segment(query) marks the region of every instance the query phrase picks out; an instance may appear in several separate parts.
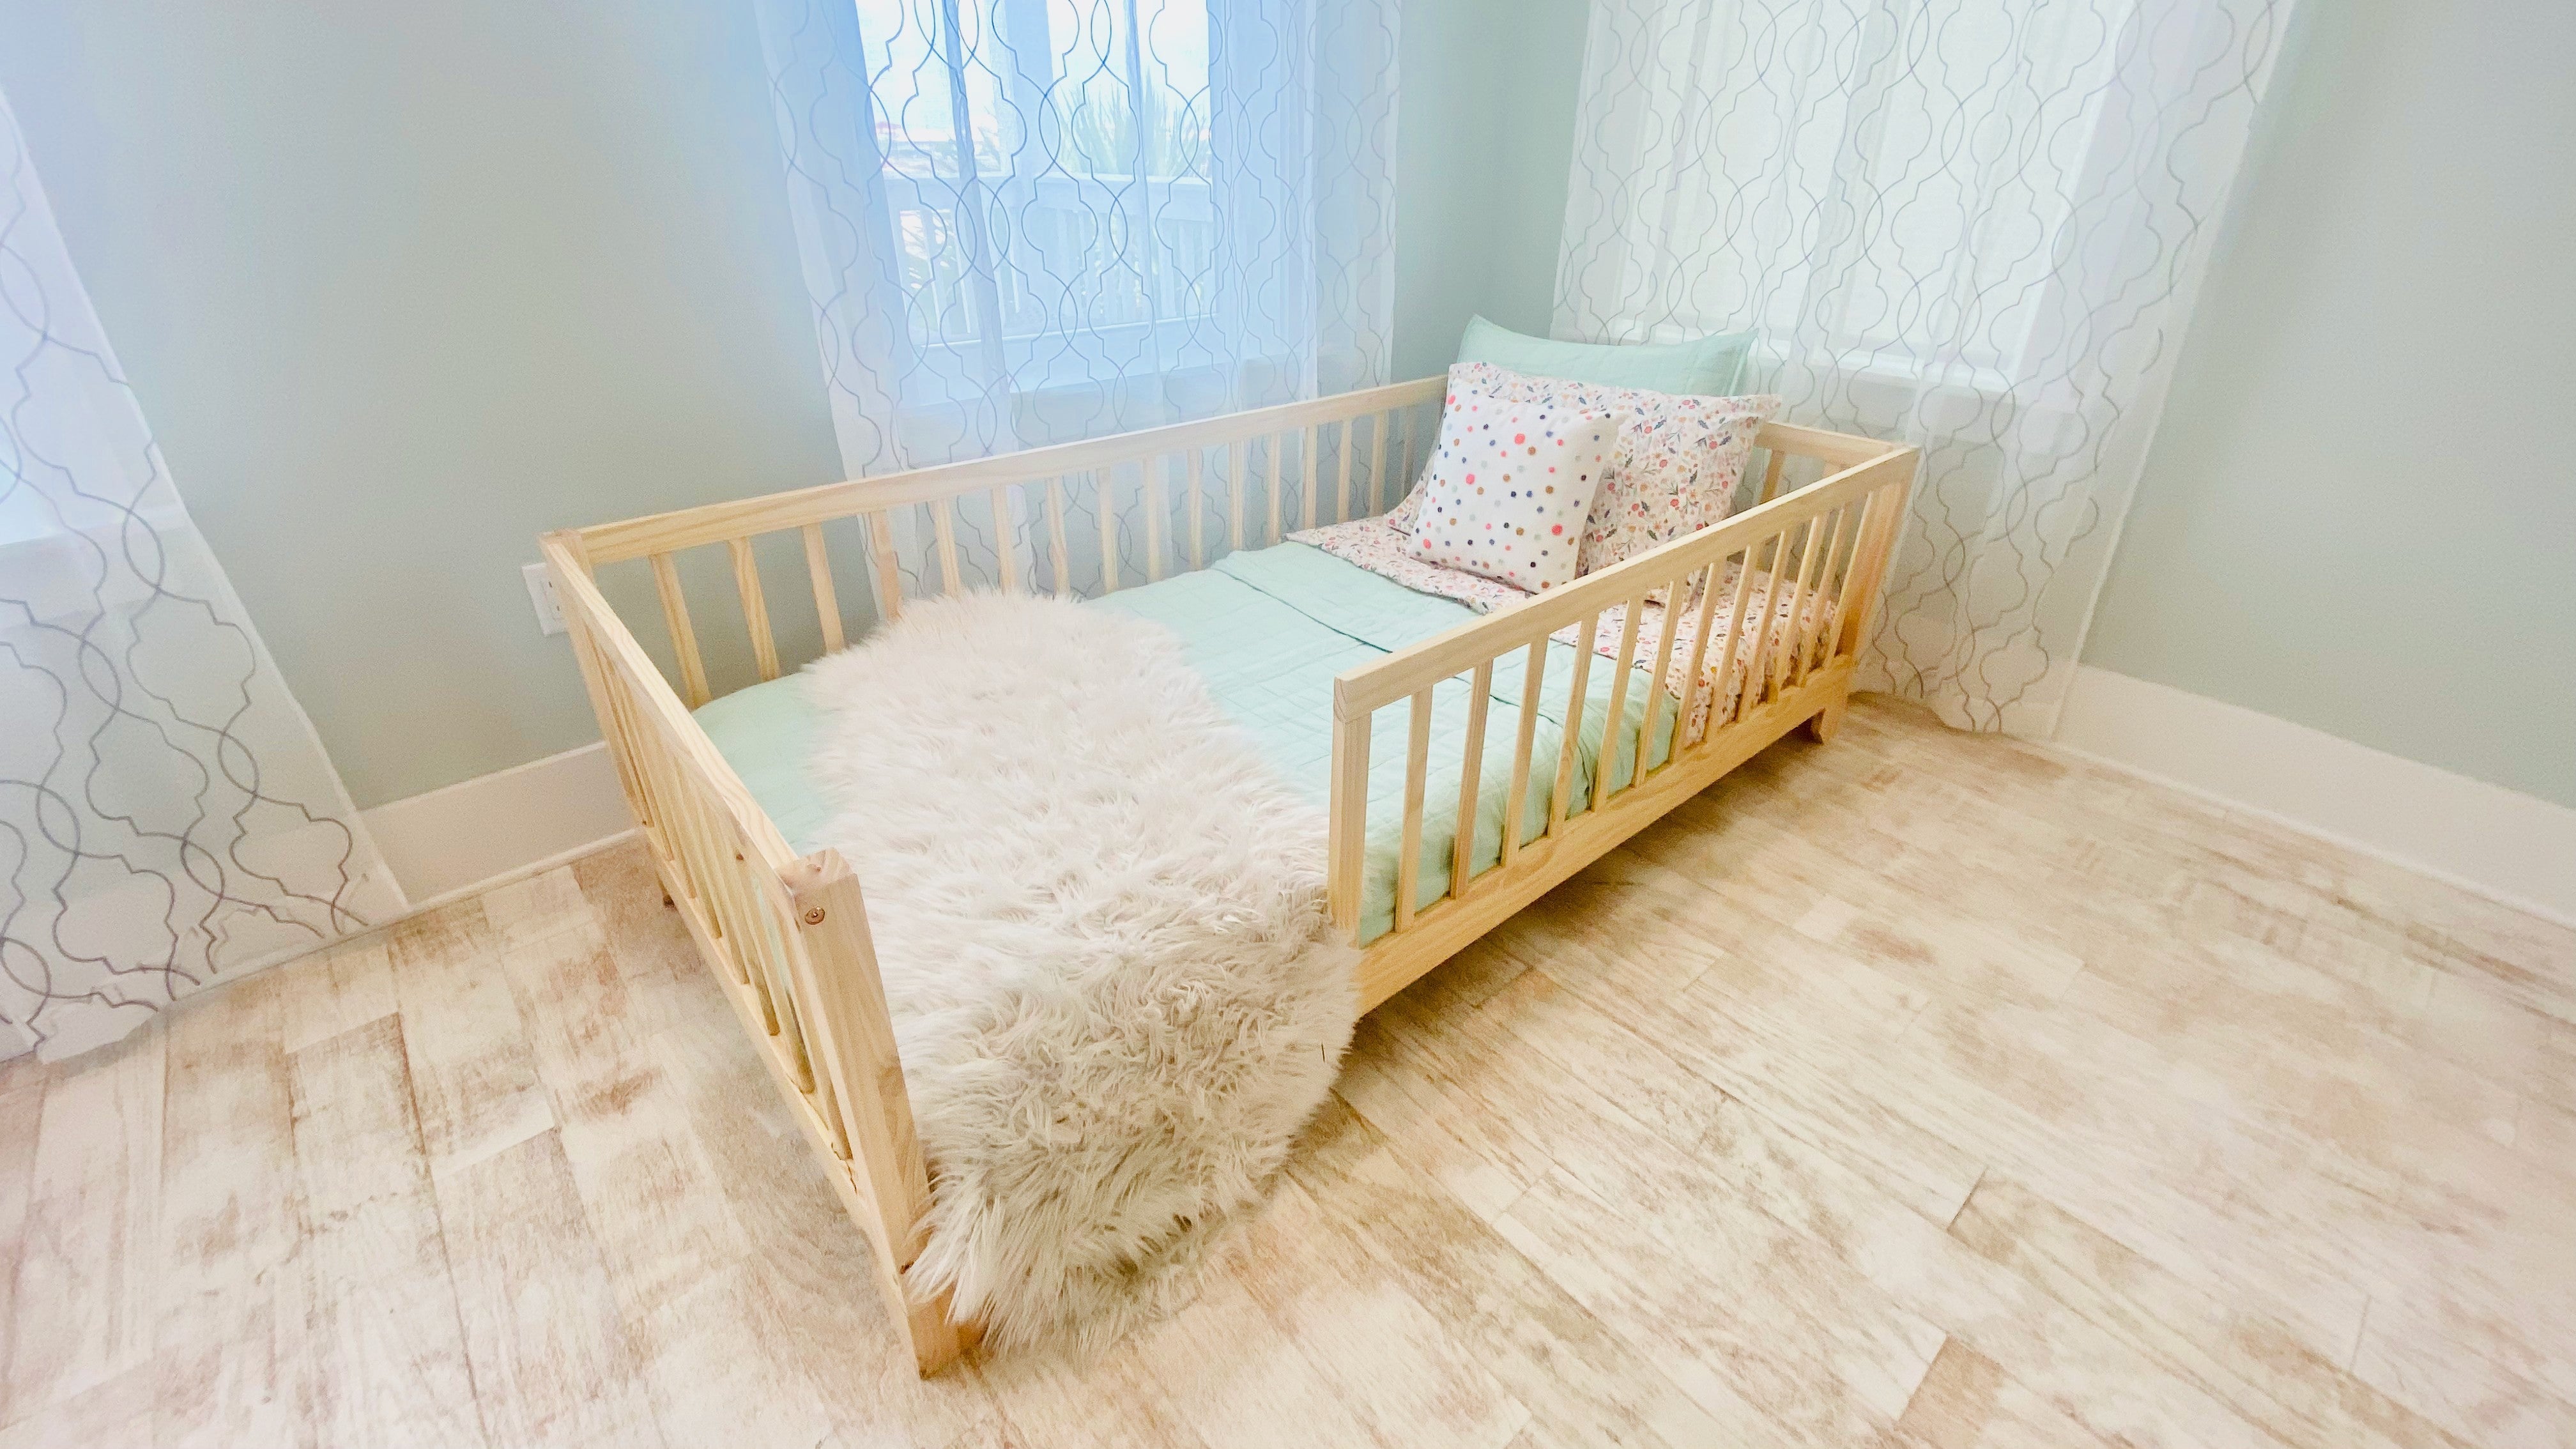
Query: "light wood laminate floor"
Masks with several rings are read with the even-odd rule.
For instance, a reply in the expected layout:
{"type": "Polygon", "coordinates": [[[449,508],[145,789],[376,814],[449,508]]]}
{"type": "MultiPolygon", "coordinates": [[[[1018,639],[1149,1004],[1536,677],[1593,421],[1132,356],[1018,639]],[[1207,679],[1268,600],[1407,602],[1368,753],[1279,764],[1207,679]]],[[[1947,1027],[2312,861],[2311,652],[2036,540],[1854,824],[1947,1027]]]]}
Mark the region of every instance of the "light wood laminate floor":
{"type": "Polygon", "coordinates": [[[1864,700],[1834,746],[1784,742],[1363,1022],[1342,1081],[1229,1270],[1180,1318],[1090,1367],[999,1358],[920,1384],[875,1299],[863,1250],[633,845],[616,849],[197,999],[124,1043],[64,1067],[0,1066],[0,1445],[1446,1446],[2568,1446],[2576,1422],[2576,933],[2037,748],[1946,732],[1907,708],[1864,700]]]}

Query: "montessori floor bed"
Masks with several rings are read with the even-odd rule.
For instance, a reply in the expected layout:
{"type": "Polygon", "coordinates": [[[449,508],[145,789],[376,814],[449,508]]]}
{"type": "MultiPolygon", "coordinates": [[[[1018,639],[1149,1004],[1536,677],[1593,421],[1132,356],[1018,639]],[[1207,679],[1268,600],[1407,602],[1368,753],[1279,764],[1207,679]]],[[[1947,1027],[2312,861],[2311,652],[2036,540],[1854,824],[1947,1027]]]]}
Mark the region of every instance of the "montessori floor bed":
{"type": "Polygon", "coordinates": [[[1361,949],[1358,998],[1367,1010],[1792,728],[1832,734],[1915,470],[1914,451],[1852,436],[1766,424],[1760,502],[1721,522],[1544,595],[1487,613],[1410,589],[1286,535],[1292,516],[1307,526],[1379,512],[1415,473],[1444,384],[1437,378],[1151,430],[550,534],[543,541],[582,671],[627,796],[671,895],[875,1251],[881,1282],[926,1374],[955,1358],[976,1329],[904,1294],[902,1272],[921,1253],[930,1188],[870,936],[862,884],[819,836],[830,811],[804,774],[816,714],[792,669],[900,613],[906,599],[983,587],[1081,597],[1169,626],[1217,702],[1291,785],[1327,806],[1330,917],[1361,949]],[[770,580],[795,573],[810,602],[772,612],[770,580]]]}

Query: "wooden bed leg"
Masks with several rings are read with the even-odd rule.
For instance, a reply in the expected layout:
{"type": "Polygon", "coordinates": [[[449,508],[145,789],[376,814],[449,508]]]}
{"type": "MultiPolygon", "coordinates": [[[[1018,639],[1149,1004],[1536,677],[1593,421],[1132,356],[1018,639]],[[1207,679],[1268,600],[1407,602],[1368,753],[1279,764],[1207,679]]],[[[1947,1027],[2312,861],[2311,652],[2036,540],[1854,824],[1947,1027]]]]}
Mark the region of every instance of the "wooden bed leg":
{"type": "Polygon", "coordinates": [[[959,1325],[952,1320],[950,1296],[943,1293],[935,1302],[927,1304],[907,1304],[906,1334],[913,1351],[919,1375],[925,1379],[936,1375],[951,1365],[981,1338],[980,1324],[959,1325]]]}
{"type": "Polygon", "coordinates": [[[1803,727],[1809,737],[1820,744],[1830,742],[1837,732],[1848,705],[1848,695],[1835,700],[1804,722],[1803,727]]]}

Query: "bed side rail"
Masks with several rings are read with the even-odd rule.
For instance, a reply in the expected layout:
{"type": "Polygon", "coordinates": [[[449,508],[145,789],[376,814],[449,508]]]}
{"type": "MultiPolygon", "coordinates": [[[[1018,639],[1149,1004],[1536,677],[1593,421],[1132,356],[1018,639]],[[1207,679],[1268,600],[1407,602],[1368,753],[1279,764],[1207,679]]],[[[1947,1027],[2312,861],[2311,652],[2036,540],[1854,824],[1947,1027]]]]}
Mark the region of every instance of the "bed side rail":
{"type": "Polygon", "coordinates": [[[889,1303],[905,1305],[914,1347],[926,1370],[955,1356],[959,1346],[943,1305],[911,1305],[900,1276],[922,1249],[929,1187],[857,879],[835,851],[798,858],[600,594],[576,532],[541,539],[577,660],[627,799],[670,895],[808,1135],[831,1162],[838,1187],[872,1239],[889,1303]]]}
{"type": "Polygon", "coordinates": [[[594,568],[646,561],[667,635],[673,687],[691,709],[724,692],[719,681],[748,671],[767,681],[899,614],[906,598],[984,588],[1086,598],[1200,567],[1227,551],[1275,543],[1290,530],[1380,513],[1400,499],[1429,445],[1444,381],[1432,378],[1164,427],[699,507],[578,530],[582,554],[594,568]],[[684,586],[683,559],[700,550],[723,549],[732,597],[707,573],[696,590],[684,586]],[[813,614],[791,596],[775,614],[764,574],[794,573],[800,563],[813,614]],[[743,632],[702,637],[698,621],[715,613],[739,616],[743,632]],[[845,608],[841,580],[861,580],[855,613],[845,608]],[[853,566],[835,569],[834,536],[853,566]],[[747,652],[750,671],[723,668],[747,652]]]}
{"type": "Polygon", "coordinates": [[[1375,711],[1402,703],[1409,709],[1394,929],[1372,943],[1363,974],[1363,1007],[1376,1003],[1489,928],[1534,893],[1567,875],[1801,721],[1840,708],[1905,509],[1919,454],[1911,447],[1772,424],[1756,440],[1770,452],[1761,505],[1525,603],[1475,620],[1341,675],[1335,680],[1328,892],[1335,927],[1355,935],[1359,927],[1367,838],[1370,735],[1375,711]],[[1568,815],[1585,710],[1574,707],[1555,759],[1532,759],[1536,722],[1546,690],[1550,636],[1572,625],[1579,640],[1564,698],[1585,701],[1598,621],[1622,605],[1626,616],[1602,722],[1625,718],[1632,665],[1650,665],[1640,741],[1672,729],[1674,749],[1568,815]],[[1437,763],[1461,782],[1447,894],[1417,910],[1434,689],[1465,674],[1469,715],[1458,758],[1437,763]],[[1506,801],[1513,802],[1494,865],[1471,875],[1490,689],[1495,667],[1523,655],[1524,679],[1506,801]],[[1553,782],[1545,825],[1525,839],[1517,816],[1534,769],[1553,782]],[[1685,601],[1674,614],[1696,629],[1659,629],[1641,654],[1640,625],[1648,596],[1685,601]],[[1787,461],[1819,459],[1828,476],[1774,498],[1787,461]],[[1674,701],[1662,687],[1679,646],[1687,649],[1685,693],[1674,701]],[[1705,706],[1706,730],[1686,736],[1688,722],[1705,706]],[[1710,635],[1721,607],[1728,624],[1710,635]]]}

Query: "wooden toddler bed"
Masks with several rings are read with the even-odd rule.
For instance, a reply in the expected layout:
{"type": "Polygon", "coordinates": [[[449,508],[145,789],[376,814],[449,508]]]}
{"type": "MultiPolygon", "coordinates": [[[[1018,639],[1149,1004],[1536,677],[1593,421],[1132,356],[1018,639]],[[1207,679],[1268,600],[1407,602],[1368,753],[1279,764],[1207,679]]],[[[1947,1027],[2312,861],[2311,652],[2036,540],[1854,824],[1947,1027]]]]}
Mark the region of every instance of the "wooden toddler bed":
{"type": "MultiPolygon", "coordinates": [[[[1307,526],[1381,511],[1416,473],[1445,384],[1435,378],[1156,429],[553,533],[542,540],[576,656],[632,810],[678,908],[874,1250],[881,1282],[925,1375],[951,1361],[974,1336],[939,1303],[909,1303],[901,1275],[921,1252],[930,1186],[857,879],[835,850],[802,851],[782,793],[745,784],[760,758],[711,700],[753,693],[919,596],[985,586],[1096,598],[1129,587],[1179,618],[1202,606],[1179,581],[1202,570],[1282,593],[1276,570],[1306,558],[1281,540],[1291,499],[1307,526]],[[801,562],[812,610],[773,616],[765,580],[801,562]],[[661,613],[660,662],[609,600],[645,601],[661,613]],[[864,581],[865,607],[845,618],[838,569],[864,581]],[[701,639],[695,613],[740,613],[718,640],[701,639]],[[709,570],[693,592],[684,573],[720,551],[730,590],[709,570]]],[[[1329,907],[1334,928],[1359,944],[1361,1010],[1366,1011],[1794,727],[1831,737],[1906,504],[1917,453],[1869,439],[1768,423],[1756,440],[1768,455],[1757,507],[1558,589],[1361,658],[1315,689],[1311,718],[1328,735],[1329,907]],[[1378,712],[1389,711],[1377,792],[1369,785],[1378,712]],[[1605,687],[1591,661],[1615,659],[1605,687]]]]}

